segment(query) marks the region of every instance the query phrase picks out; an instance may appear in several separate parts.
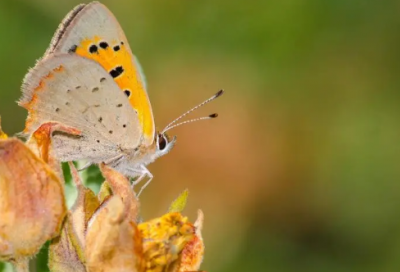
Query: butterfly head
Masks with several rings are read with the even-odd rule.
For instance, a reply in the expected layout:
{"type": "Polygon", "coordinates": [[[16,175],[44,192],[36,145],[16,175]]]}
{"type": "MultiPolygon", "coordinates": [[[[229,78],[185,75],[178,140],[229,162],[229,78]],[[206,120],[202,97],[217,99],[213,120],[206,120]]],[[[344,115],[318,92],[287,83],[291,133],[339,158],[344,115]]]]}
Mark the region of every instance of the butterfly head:
{"type": "Polygon", "coordinates": [[[174,136],[171,140],[170,137],[166,134],[168,133],[162,132],[164,133],[157,133],[155,137],[156,148],[156,152],[155,150],[157,157],[158,157],[162,156],[168,153],[173,147],[176,141],[176,136],[174,136]]]}

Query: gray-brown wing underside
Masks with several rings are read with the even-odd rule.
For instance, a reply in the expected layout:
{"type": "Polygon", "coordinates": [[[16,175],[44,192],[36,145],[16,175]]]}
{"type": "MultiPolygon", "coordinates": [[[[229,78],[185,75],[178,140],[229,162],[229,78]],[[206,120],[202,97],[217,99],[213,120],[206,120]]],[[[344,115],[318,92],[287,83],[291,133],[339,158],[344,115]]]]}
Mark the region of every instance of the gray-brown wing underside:
{"type": "Polygon", "coordinates": [[[48,122],[58,122],[70,127],[74,127],[82,132],[81,137],[73,137],[63,134],[55,134],[54,139],[54,146],[57,157],[64,161],[86,159],[92,162],[100,162],[118,156],[122,152],[136,148],[140,142],[141,132],[137,115],[126,97],[110,75],[98,64],[91,60],[74,55],[66,54],[51,55],[39,62],[26,76],[23,83],[23,96],[19,103],[28,110],[29,113],[24,133],[31,134],[42,124],[48,122]]]}

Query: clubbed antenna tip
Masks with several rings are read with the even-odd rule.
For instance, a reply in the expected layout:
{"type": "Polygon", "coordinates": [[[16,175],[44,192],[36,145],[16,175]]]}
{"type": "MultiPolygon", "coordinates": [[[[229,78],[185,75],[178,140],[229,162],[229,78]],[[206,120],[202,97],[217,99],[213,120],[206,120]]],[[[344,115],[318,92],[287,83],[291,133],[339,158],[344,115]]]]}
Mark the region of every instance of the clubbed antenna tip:
{"type": "Polygon", "coordinates": [[[167,131],[171,129],[184,124],[191,123],[197,121],[210,119],[218,117],[218,114],[216,113],[209,115],[209,116],[197,118],[189,120],[176,124],[175,123],[190,113],[214,100],[220,96],[225,92],[222,89],[219,91],[214,95],[213,96],[194,107],[189,110],[177,118],[167,125],[161,133],[162,134],[167,131]]]}
{"type": "Polygon", "coordinates": [[[224,93],[224,90],[222,89],[216,93],[215,98],[219,97],[220,96],[224,93]]]}
{"type": "Polygon", "coordinates": [[[210,114],[209,117],[212,118],[217,118],[218,117],[218,113],[212,113],[214,114],[210,114]]]}

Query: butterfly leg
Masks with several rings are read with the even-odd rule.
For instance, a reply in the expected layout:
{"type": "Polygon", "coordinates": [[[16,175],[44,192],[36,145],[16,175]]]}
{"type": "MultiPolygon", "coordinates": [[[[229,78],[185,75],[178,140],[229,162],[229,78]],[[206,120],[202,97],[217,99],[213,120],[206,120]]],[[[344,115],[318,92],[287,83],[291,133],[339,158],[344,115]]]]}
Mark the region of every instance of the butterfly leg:
{"type": "MultiPolygon", "coordinates": [[[[89,168],[93,163],[89,161],[90,162],[88,162],[78,169],[78,172],[80,172],[89,168]]],[[[79,166],[81,165],[79,164],[78,164],[79,166]]]]}
{"type": "Polygon", "coordinates": [[[136,184],[140,183],[147,175],[148,179],[144,185],[142,186],[137,195],[139,198],[139,196],[142,192],[150,183],[153,178],[153,176],[147,168],[143,165],[141,165],[140,168],[140,173],[141,173],[138,179],[133,182],[133,186],[138,185],[136,184]]]}
{"type": "Polygon", "coordinates": [[[106,161],[104,161],[105,164],[115,168],[120,163],[124,156],[125,155],[120,154],[106,161]]]}

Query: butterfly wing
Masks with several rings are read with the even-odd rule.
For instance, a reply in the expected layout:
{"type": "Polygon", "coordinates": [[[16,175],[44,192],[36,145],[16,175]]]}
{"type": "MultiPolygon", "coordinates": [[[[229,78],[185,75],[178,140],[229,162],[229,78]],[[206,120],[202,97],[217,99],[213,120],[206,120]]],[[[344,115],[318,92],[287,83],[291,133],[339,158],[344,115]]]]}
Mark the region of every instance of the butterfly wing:
{"type": "Polygon", "coordinates": [[[112,76],[122,92],[127,96],[132,107],[137,111],[141,130],[143,137],[143,144],[147,146],[153,144],[155,129],[153,115],[151,106],[146,89],[145,80],[140,65],[132,53],[125,35],[120,25],[112,13],[103,5],[97,2],[93,2],[87,5],[83,4],[78,6],[67,15],[57,30],[47,51],[45,57],[53,53],[73,53],[93,60],[97,62],[112,76]]]}
{"type": "Polygon", "coordinates": [[[82,132],[81,137],[72,137],[71,135],[59,134],[54,135],[55,152],[58,158],[64,161],[87,159],[93,162],[100,162],[117,156],[135,148],[140,144],[141,134],[138,129],[139,121],[137,114],[131,106],[115,81],[98,63],[92,60],[69,54],[56,54],[42,60],[26,75],[22,86],[23,96],[19,104],[28,110],[28,116],[24,133],[31,134],[42,124],[48,122],[59,122],[64,125],[76,128],[82,132]]]}

